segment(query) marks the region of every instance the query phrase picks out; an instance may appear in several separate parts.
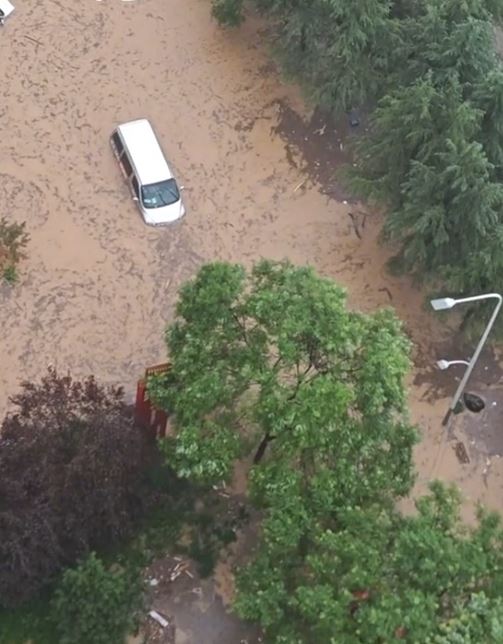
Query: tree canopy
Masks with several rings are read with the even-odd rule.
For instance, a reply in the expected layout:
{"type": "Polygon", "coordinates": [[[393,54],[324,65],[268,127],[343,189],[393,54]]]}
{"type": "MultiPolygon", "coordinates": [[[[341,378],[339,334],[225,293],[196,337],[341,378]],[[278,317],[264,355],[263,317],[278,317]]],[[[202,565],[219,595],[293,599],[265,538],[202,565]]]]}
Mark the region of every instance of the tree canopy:
{"type": "Polygon", "coordinates": [[[355,644],[367,644],[396,641],[453,644],[457,642],[487,644],[499,642],[503,637],[503,534],[499,518],[495,515],[481,513],[477,527],[469,529],[460,522],[458,493],[437,483],[432,486],[431,494],[417,501],[417,515],[405,516],[388,505],[349,506],[337,508],[327,506],[320,512],[304,502],[301,509],[289,486],[282,487],[282,504],[269,495],[262,536],[255,559],[238,574],[238,594],[236,609],[241,616],[258,621],[265,629],[266,641],[275,644],[313,644],[317,642],[355,644]]]}
{"type": "Polygon", "coordinates": [[[497,268],[501,265],[494,242],[503,224],[502,154],[500,84],[502,69],[494,47],[490,8],[482,2],[458,3],[422,1],[415,14],[400,21],[402,37],[396,50],[397,60],[407,60],[407,65],[396,65],[392,87],[381,98],[371,118],[370,129],[357,143],[357,168],[350,171],[353,186],[363,195],[389,204],[385,233],[401,244],[400,260],[402,268],[434,279],[460,291],[492,289],[494,285],[495,270],[486,267],[494,261],[497,268]]]}
{"type": "MultiPolygon", "coordinates": [[[[387,81],[388,65],[395,44],[395,22],[391,13],[393,5],[391,0],[366,0],[351,4],[343,0],[255,0],[255,5],[273,24],[275,33],[274,46],[284,71],[287,75],[300,81],[314,102],[328,109],[348,109],[376,98],[387,81]]],[[[243,0],[213,0],[212,13],[220,23],[232,26],[239,25],[243,19],[243,0]]]]}
{"type": "Polygon", "coordinates": [[[378,644],[395,641],[431,644],[493,644],[503,637],[503,531],[498,516],[480,511],[477,526],[468,529],[460,519],[460,496],[455,490],[433,482],[430,494],[418,500],[415,514],[406,515],[397,510],[397,499],[409,493],[413,479],[411,452],[416,433],[407,420],[403,378],[408,366],[408,343],[393,312],[385,310],[368,315],[348,310],[344,290],[310,268],[262,260],[249,271],[238,265],[214,263],[203,266],[193,280],[181,287],[176,320],[165,333],[172,370],[149,381],[149,391],[155,402],[172,412],[174,434],[163,447],[169,462],[181,475],[211,484],[229,475],[235,458],[255,454],[248,481],[249,498],[258,510],[261,521],[259,537],[247,564],[237,571],[236,610],[241,617],[260,623],[269,644],[378,644]]]}
{"type": "MultiPolygon", "coordinates": [[[[460,293],[495,290],[503,277],[503,253],[500,241],[503,236],[503,66],[495,47],[494,23],[503,20],[503,4],[498,0],[396,0],[349,3],[342,0],[254,0],[255,5],[272,27],[275,48],[285,74],[298,79],[314,103],[339,113],[359,104],[370,111],[369,125],[356,141],[353,162],[343,173],[356,193],[386,206],[384,237],[396,243],[395,267],[460,293]]],[[[222,23],[239,24],[243,17],[243,0],[213,0],[214,6],[227,9],[213,12],[222,23]]]]}
{"type": "Polygon", "coordinates": [[[171,371],[151,381],[149,390],[156,403],[174,413],[175,439],[169,439],[166,447],[170,464],[181,474],[213,483],[229,477],[235,458],[254,452],[254,463],[261,466],[255,475],[267,484],[281,485],[282,478],[294,472],[305,472],[315,502],[336,504],[350,498],[359,501],[388,493],[404,495],[411,485],[411,452],[416,436],[406,417],[403,378],[408,368],[408,343],[393,312],[385,310],[369,315],[347,310],[345,292],[330,280],[320,277],[310,268],[261,260],[248,274],[242,266],[222,263],[205,264],[194,279],[182,287],[177,308],[177,319],[166,335],[171,371]]]}
{"type": "Polygon", "coordinates": [[[21,393],[11,398],[16,410],[4,418],[0,433],[0,605],[10,605],[28,598],[54,579],[63,567],[71,564],[93,548],[107,547],[130,533],[141,512],[144,501],[142,483],[145,463],[146,445],[143,437],[133,424],[120,389],[102,387],[91,377],[79,382],[50,368],[40,383],[23,383],[21,393]]]}
{"type": "Polygon", "coordinates": [[[59,636],[59,644],[124,644],[126,635],[132,631],[137,624],[139,611],[143,606],[142,595],[143,589],[138,570],[116,567],[108,570],[93,552],[75,568],[68,568],[64,573],[52,599],[51,606],[52,619],[56,625],[59,636]]]}

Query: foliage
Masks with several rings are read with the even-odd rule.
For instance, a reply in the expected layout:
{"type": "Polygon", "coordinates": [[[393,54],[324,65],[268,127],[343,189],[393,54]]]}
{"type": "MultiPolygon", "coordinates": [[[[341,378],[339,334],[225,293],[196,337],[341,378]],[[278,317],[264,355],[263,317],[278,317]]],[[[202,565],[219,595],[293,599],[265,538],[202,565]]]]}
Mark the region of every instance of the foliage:
{"type": "Polygon", "coordinates": [[[0,217],[0,273],[7,282],[14,283],[17,279],[17,265],[25,256],[24,249],[28,243],[29,237],[25,230],[25,222],[20,224],[16,223],[9,223],[5,217],[0,217]]]}
{"type": "Polygon", "coordinates": [[[241,266],[219,263],[204,265],[195,278],[182,287],[177,308],[178,319],[166,332],[171,371],[149,382],[149,393],[158,405],[173,412],[176,436],[164,445],[168,461],[181,475],[212,484],[231,475],[234,459],[253,452],[265,485],[297,471],[309,472],[313,495],[317,489],[320,503],[336,504],[407,492],[411,483],[411,450],[416,436],[404,415],[405,397],[403,378],[409,364],[407,355],[409,344],[401,332],[399,322],[388,309],[367,315],[346,310],[344,291],[330,280],[319,277],[312,269],[261,260],[248,275],[241,266]]]}
{"type": "Polygon", "coordinates": [[[372,117],[368,133],[356,145],[357,167],[349,170],[350,182],[359,193],[390,206],[384,233],[399,244],[399,264],[401,268],[429,278],[457,292],[492,290],[501,278],[503,258],[499,241],[503,232],[503,132],[501,125],[503,114],[503,73],[501,63],[496,55],[491,21],[495,13],[500,18],[501,7],[478,0],[467,3],[457,3],[449,1],[423,0],[417,5],[421,11],[400,21],[400,39],[395,51],[397,62],[393,65],[391,88],[381,99],[372,117]]]}
{"type": "Polygon", "coordinates": [[[142,588],[138,571],[106,569],[101,560],[92,553],[77,568],[66,570],[56,591],[52,603],[53,620],[57,623],[60,644],[123,644],[125,635],[132,631],[136,623],[137,614],[142,604],[142,588]]]}
{"type": "MultiPolygon", "coordinates": [[[[392,1],[368,0],[350,4],[344,0],[255,0],[255,4],[273,23],[275,30],[275,47],[284,70],[287,75],[301,81],[314,102],[329,109],[345,110],[375,98],[386,83],[389,58],[392,54],[395,29],[391,13],[392,1]]],[[[242,18],[236,20],[235,15],[242,16],[242,0],[213,0],[213,13],[221,23],[235,25],[240,23],[242,18]],[[232,21],[227,18],[232,15],[232,21]]]]}
{"type": "Polygon", "coordinates": [[[25,644],[30,641],[34,644],[55,644],[57,641],[57,635],[55,625],[50,618],[49,597],[43,596],[14,608],[5,609],[0,607],[0,644],[25,644]]]}
{"type": "Polygon", "coordinates": [[[8,267],[4,269],[3,274],[5,281],[12,285],[13,284],[18,281],[18,274],[16,269],[14,265],[9,265],[8,267]]]}
{"type": "MultiPolygon", "coordinates": [[[[498,0],[367,0],[355,3],[338,0],[254,0],[272,28],[276,50],[286,74],[298,80],[316,105],[338,112],[360,105],[376,106],[368,127],[356,143],[354,163],[343,171],[356,193],[387,206],[384,237],[394,242],[397,252],[393,265],[458,293],[496,290],[503,274],[503,187],[503,67],[495,48],[493,22],[503,20],[503,4],[498,0]]],[[[217,7],[223,2],[231,15],[242,13],[242,0],[213,0],[217,7]]],[[[221,22],[230,22],[221,14],[221,22]]]]}
{"type": "Polygon", "coordinates": [[[503,600],[499,598],[488,598],[482,591],[471,595],[457,615],[440,625],[437,634],[427,640],[427,644],[490,644],[503,641],[503,600]]]}
{"type": "Polygon", "coordinates": [[[244,0],[214,0],[212,7],[212,16],[221,24],[233,27],[239,26],[243,20],[243,8],[244,0]]]}
{"type": "MultiPolygon", "coordinates": [[[[141,569],[151,564],[154,559],[176,552],[185,554],[193,548],[179,542],[183,528],[189,527],[193,540],[200,538],[200,527],[194,507],[195,502],[205,498],[204,491],[183,479],[178,479],[169,467],[156,463],[147,470],[147,495],[149,499],[144,515],[136,523],[132,538],[109,545],[99,554],[105,568],[133,571],[141,569]]],[[[37,644],[53,644],[59,640],[56,630],[57,622],[51,615],[50,606],[55,588],[51,586],[34,599],[13,608],[5,609],[0,608],[0,644],[25,644],[30,640],[37,644]]],[[[223,539],[219,542],[213,539],[210,546],[216,550],[223,543],[223,539]]],[[[206,525],[209,535],[211,527],[209,521],[206,525]]],[[[216,557],[212,550],[211,557],[216,557]]]]}
{"type": "Polygon", "coordinates": [[[496,642],[501,640],[503,623],[503,605],[501,598],[503,579],[503,535],[497,515],[480,514],[478,526],[471,531],[460,522],[458,493],[437,483],[432,485],[431,494],[418,500],[416,516],[404,516],[389,506],[378,505],[313,508],[308,501],[283,488],[283,505],[270,495],[257,557],[238,574],[238,596],[236,607],[242,617],[259,621],[265,630],[268,642],[280,643],[343,642],[348,644],[396,641],[442,643],[496,642]]]}
{"type": "Polygon", "coordinates": [[[71,376],[59,376],[53,368],[38,384],[24,382],[20,393],[11,400],[17,409],[3,420],[0,435],[0,600],[0,605],[10,605],[28,598],[54,579],[61,569],[94,548],[109,547],[131,533],[144,505],[143,482],[146,454],[145,440],[133,424],[119,388],[103,388],[91,377],[81,382],[72,380],[71,376]]]}
{"type": "Polygon", "coordinates": [[[203,509],[193,515],[191,522],[191,541],[188,551],[189,556],[198,563],[198,571],[201,577],[208,577],[213,571],[221,551],[225,547],[236,540],[236,532],[250,518],[246,509],[241,503],[235,504],[223,499],[218,495],[208,495],[203,509]]]}

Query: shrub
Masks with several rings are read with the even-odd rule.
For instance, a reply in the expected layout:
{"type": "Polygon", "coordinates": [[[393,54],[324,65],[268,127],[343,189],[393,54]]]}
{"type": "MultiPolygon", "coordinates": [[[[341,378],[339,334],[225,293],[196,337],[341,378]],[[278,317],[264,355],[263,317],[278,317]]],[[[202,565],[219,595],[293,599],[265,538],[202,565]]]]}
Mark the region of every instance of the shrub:
{"type": "Polygon", "coordinates": [[[134,628],[139,610],[141,606],[142,590],[139,574],[130,570],[107,570],[101,560],[92,554],[75,569],[68,569],[64,574],[52,601],[52,618],[60,635],[60,644],[123,644],[125,636],[134,628]]]}
{"type": "Polygon", "coordinates": [[[25,231],[25,222],[20,224],[16,223],[9,223],[4,216],[0,220],[0,274],[8,283],[14,283],[17,279],[17,266],[20,260],[25,257],[23,250],[26,246],[29,240],[29,236],[25,231]]]}

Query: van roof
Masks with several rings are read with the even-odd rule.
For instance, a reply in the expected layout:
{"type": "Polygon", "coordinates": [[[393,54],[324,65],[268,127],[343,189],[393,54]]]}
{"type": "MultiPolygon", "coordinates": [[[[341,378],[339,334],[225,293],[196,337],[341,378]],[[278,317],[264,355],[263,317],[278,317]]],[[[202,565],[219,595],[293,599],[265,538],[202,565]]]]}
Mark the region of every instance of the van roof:
{"type": "Polygon", "coordinates": [[[142,185],[146,185],[166,180],[172,177],[172,174],[151,125],[147,119],[139,119],[119,125],[117,129],[119,130],[137,171],[139,181],[142,185]]]}

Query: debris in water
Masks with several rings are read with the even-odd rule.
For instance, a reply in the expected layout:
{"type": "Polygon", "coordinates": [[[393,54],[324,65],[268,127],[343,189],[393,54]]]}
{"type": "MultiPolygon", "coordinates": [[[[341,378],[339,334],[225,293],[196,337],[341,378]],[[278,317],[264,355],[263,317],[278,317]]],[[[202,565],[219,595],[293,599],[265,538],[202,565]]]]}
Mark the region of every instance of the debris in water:
{"type": "Polygon", "coordinates": [[[466,464],[470,462],[464,443],[460,441],[459,441],[455,443],[454,449],[459,462],[462,464],[466,464]]]}
{"type": "Polygon", "coordinates": [[[353,109],[348,112],[349,122],[351,127],[355,127],[359,126],[360,122],[360,120],[357,109],[353,109]]]}
{"type": "Polygon", "coordinates": [[[307,177],[306,177],[295,187],[293,191],[294,193],[298,191],[306,182],[307,181],[307,177]]]}
{"type": "Polygon", "coordinates": [[[164,628],[166,628],[169,624],[169,622],[156,611],[152,609],[149,613],[149,616],[164,628]]]}
{"type": "Polygon", "coordinates": [[[475,394],[469,393],[464,393],[463,397],[466,408],[470,411],[474,413],[478,413],[482,411],[485,407],[485,403],[483,399],[479,396],[475,394]]]}

